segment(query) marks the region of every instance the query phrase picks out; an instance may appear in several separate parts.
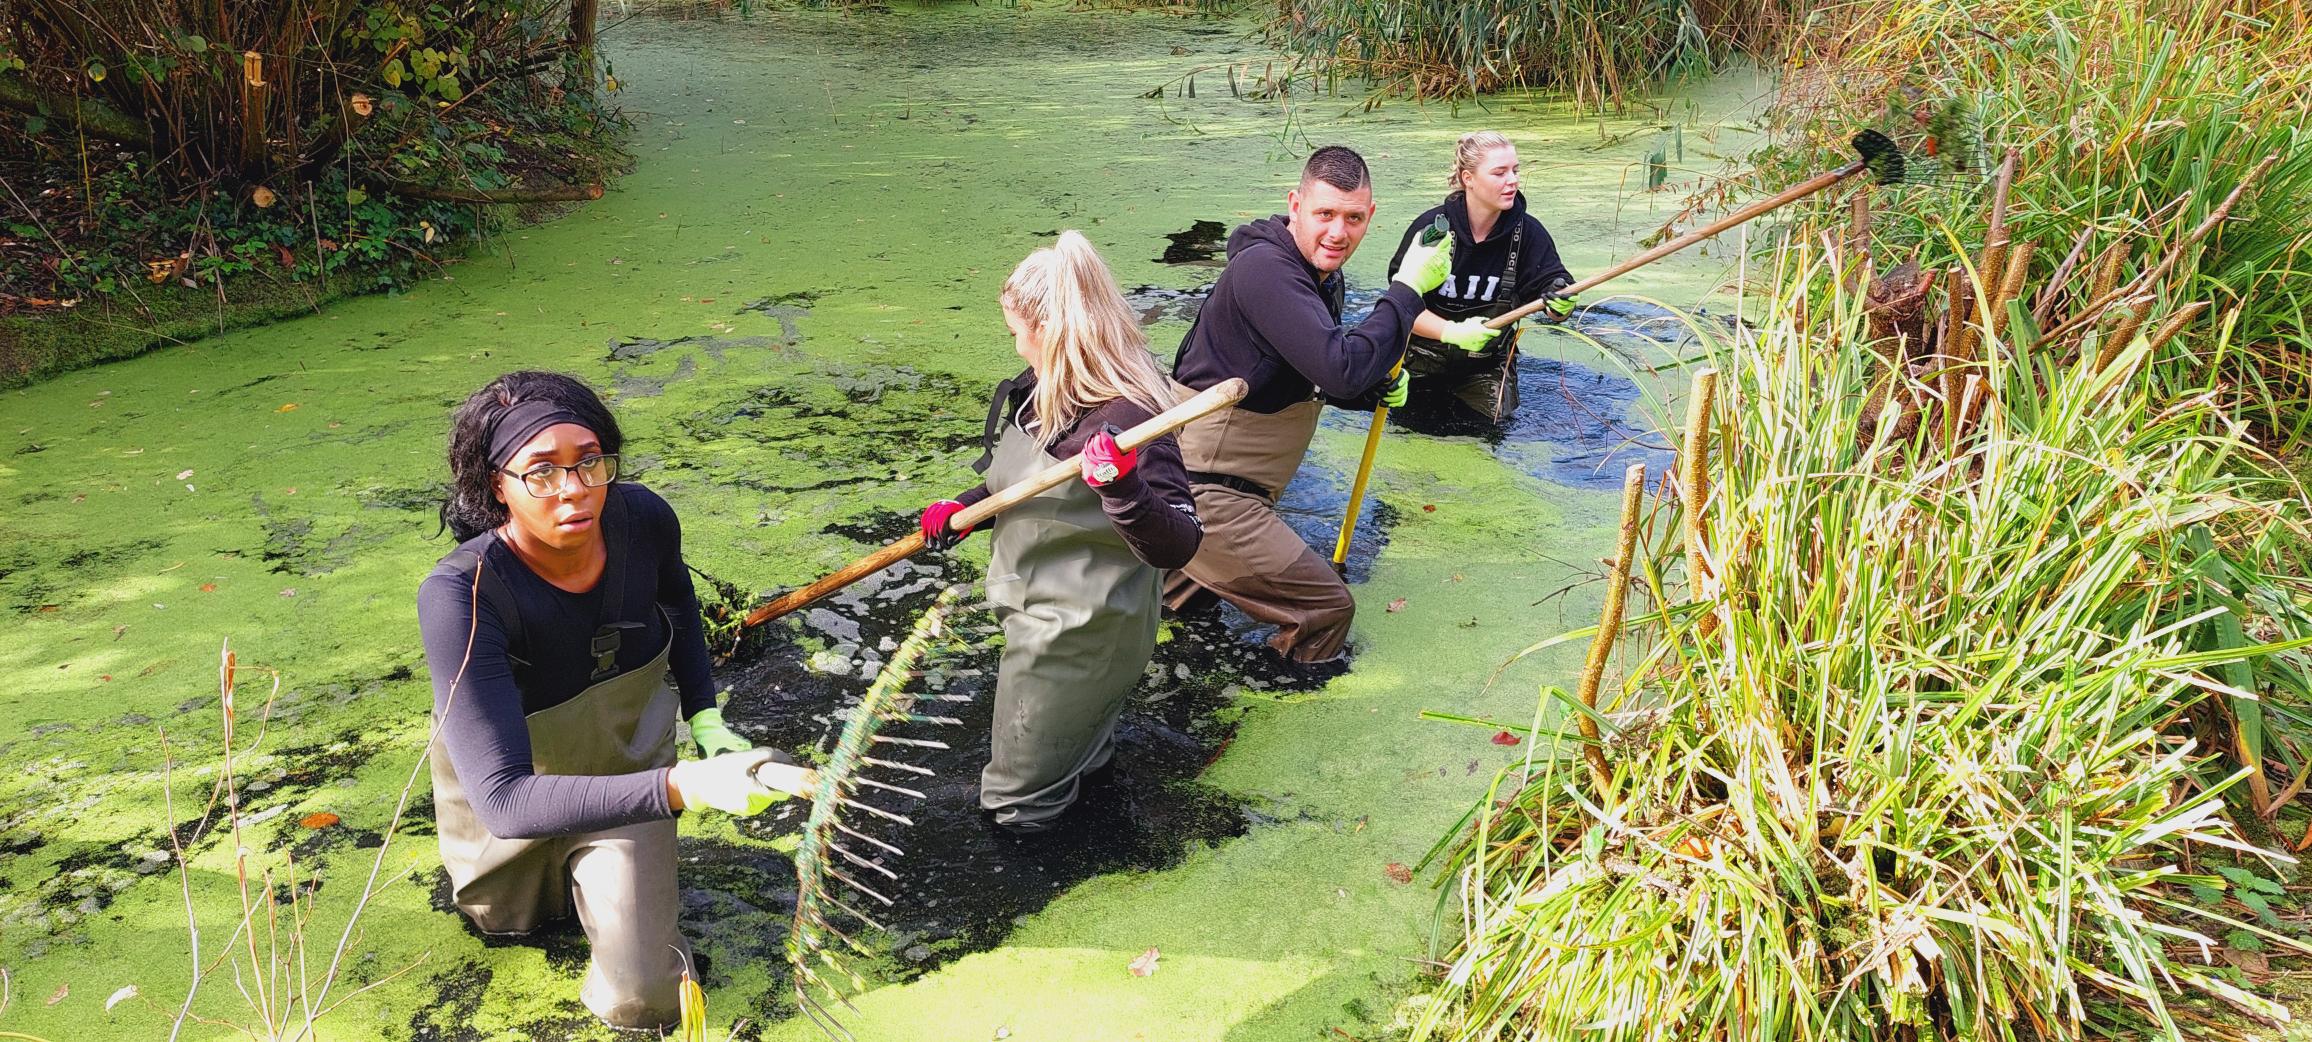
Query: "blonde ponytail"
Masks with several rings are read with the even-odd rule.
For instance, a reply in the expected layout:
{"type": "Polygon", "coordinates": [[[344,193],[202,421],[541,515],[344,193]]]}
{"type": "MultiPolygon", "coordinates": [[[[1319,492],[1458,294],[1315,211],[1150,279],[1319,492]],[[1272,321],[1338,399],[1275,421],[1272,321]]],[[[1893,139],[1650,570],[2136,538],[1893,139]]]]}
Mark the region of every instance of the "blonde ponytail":
{"type": "Polygon", "coordinates": [[[1086,413],[1113,399],[1127,399],[1152,412],[1160,412],[1175,402],[1173,389],[1157,368],[1145,335],[1107,265],[1084,236],[1072,229],[1061,233],[1054,245],[1034,251],[1008,277],[999,296],[1003,307],[1028,323],[1039,352],[1033,431],[1045,447],[1086,413]]]}
{"type": "Polygon", "coordinates": [[[1495,131],[1475,131],[1461,136],[1456,146],[1454,166],[1448,176],[1447,185],[1450,189],[1462,190],[1466,187],[1463,180],[1467,173],[1476,170],[1487,154],[1498,148],[1513,147],[1513,143],[1502,133],[1495,131]]]}

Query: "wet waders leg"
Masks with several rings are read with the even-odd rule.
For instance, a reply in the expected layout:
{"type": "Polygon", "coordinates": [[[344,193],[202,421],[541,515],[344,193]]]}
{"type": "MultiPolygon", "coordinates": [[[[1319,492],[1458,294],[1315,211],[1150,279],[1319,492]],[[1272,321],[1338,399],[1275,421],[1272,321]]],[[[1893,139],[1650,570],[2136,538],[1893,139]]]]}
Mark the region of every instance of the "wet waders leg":
{"type": "Polygon", "coordinates": [[[1118,634],[1113,627],[1089,628],[1063,621],[1039,604],[1004,613],[1005,645],[996,687],[990,762],[983,772],[979,804],[1001,825],[1023,829],[1043,827],[1057,819],[1077,798],[1082,776],[1105,765],[1112,756],[1115,726],[1154,649],[1156,614],[1149,611],[1130,634],[1118,634]],[[1127,676],[1118,665],[1134,666],[1127,676]]]}
{"type": "Polygon", "coordinates": [[[631,825],[586,836],[569,856],[570,890],[589,943],[591,960],[581,993],[583,1004],[597,1016],[616,1027],[649,1028],[675,1023],[679,1018],[678,982],[688,960],[689,946],[677,929],[678,907],[676,821],[671,819],[631,825]]]}
{"type": "MultiPolygon", "coordinates": [[[[1340,654],[1346,643],[1356,607],[1348,589],[1326,558],[1313,550],[1275,512],[1269,501],[1221,485],[1195,485],[1196,508],[1204,521],[1205,537],[1195,558],[1178,574],[1232,603],[1255,620],[1280,626],[1268,644],[1291,660],[1304,663],[1324,661],[1340,654]]],[[[1193,598],[1193,590],[1175,580],[1168,589],[1168,602],[1178,606],[1193,598]]]]}

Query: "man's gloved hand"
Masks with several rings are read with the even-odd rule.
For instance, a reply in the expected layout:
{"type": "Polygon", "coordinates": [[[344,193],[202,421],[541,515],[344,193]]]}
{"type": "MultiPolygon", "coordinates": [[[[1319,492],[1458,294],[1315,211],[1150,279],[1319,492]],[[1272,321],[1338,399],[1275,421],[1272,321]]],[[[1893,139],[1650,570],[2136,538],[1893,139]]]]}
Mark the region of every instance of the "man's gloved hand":
{"type": "Polygon", "coordinates": [[[1137,450],[1124,450],[1117,444],[1114,435],[1122,432],[1113,425],[1106,425],[1102,431],[1093,435],[1086,443],[1081,454],[1081,468],[1083,480],[1096,490],[1103,490],[1112,483],[1132,472],[1137,462],[1137,450]]]}
{"type": "Polygon", "coordinates": [[[1481,352],[1500,334],[1501,330],[1488,327],[1484,319],[1470,318],[1446,323],[1437,340],[1473,354],[1481,352]]]}
{"type": "Polygon", "coordinates": [[[953,531],[949,527],[949,518],[965,509],[965,504],[955,500],[941,500],[927,506],[921,515],[920,526],[927,548],[943,551],[953,547],[973,530],[968,527],[953,531]]]}
{"type": "Polygon", "coordinates": [[[742,751],[752,747],[752,743],[737,735],[725,723],[719,708],[708,708],[689,717],[690,733],[702,757],[710,757],[725,753],[742,751]]]}
{"type": "Polygon", "coordinates": [[[742,816],[758,814],[786,796],[757,780],[754,770],[775,761],[780,754],[769,748],[755,748],[694,760],[679,761],[670,769],[669,781],[685,809],[711,808],[742,816]]]}
{"type": "Polygon", "coordinates": [[[1406,247],[1393,281],[1405,284],[1420,294],[1425,294],[1441,285],[1449,275],[1454,241],[1452,234],[1448,233],[1434,245],[1424,245],[1417,240],[1406,247]]]}
{"type": "Polygon", "coordinates": [[[1411,375],[1409,370],[1400,369],[1388,389],[1383,392],[1380,400],[1381,404],[1390,408],[1400,408],[1408,401],[1411,375]]]}

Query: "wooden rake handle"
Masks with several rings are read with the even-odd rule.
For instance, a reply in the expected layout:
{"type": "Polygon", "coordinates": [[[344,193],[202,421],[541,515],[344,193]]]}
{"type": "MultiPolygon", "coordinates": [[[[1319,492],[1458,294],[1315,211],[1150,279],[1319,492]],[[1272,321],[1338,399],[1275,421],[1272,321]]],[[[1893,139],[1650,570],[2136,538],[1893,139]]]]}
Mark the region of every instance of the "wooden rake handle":
{"type": "MultiPolygon", "coordinates": [[[[1715,236],[1767,213],[1831,188],[1867,170],[1866,162],[1858,161],[1819,175],[1766,199],[1756,202],[1705,226],[1645,251],[1607,270],[1559,291],[1560,295],[1576,295],[1715,236]]],[[[1488,328],[1502,329],[1546,306],[1552,297],[1546,296],[1485,322],[1488,328]]]]}
{"type": "MultiPolygon", "coordinates": [[[[746,617],[741,626],[751,628],[794,611],[921,551],[926,543],[919,530],[857,560],[822,579],[770,601],[746,617]]],[[[1249,391],[1246,381],[1231,377],[1115,437],[1118,446],[1126,451],[1138,448],[1197,419],[1234,405],[1249,391]]],[[[1081,454],[1053,463],[1029,480],[1012,485],[955,514],[948,522],[951,529],[973,528],[1003,512],[1081,475],[1081,454]]]]}

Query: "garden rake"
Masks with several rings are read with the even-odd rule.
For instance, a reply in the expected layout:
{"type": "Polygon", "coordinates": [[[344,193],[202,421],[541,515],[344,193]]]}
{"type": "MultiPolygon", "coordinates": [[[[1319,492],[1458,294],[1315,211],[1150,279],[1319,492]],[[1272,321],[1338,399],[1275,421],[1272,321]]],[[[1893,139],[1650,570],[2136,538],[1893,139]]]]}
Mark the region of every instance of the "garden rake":
{"type": "Polygon", "coordinates": [[[846,953],[872,958],[873,952],[836,921],[843,920],[889,934],[889,929],[861,907],[891,908],[898,875],[883,863],[904,854],[901,847],[866,830],[914,825],[891,801],[925,799],[921,790],[866,776],[873,769],[895,776],[931,777],[932,770],[893,758],[908,749],[948,749],[947,743],[915,734],[886,734],[886,729],[910,725],[953,726],[962,722],[941,712],[936,703],[968,702],[971,696],[940,691],[938,661],[973,650],[969,639],[984,637],[993,627],[961,627],[956,618],[966,584],[946,588],[918,620],[849,715],[826,762],[817,770],[811,809],[793,856],[798,884],[794,917],[786,946],[798,1008],[832,1038],[851,1039],[821,995],[849,1009],[849,996],[865,989],[865,977],[845,964],[846,953]],[[923,690],[909,690],[919,680],[923,690]]]}
{"type": "MultiPolygon", "coordinates": [[[[1849,140],[1857,159],[1744,207],[1703,227],[1649,249],[1598,274],[1487,321],[1488,328],[1503,329],[1548,305],[1554,298],[1575,296],[1766,214],[1825,191],[1866,173],[1878,184],[1949,184],[1967,181],[1966,172],[1933,157],[1908,155],[1892,138],[1877,130],[1865,129],[1849,140]]],[[[1347,554],[1383,429],[1387,406],[1376,407],[1333,555],[1334,570],[1345,573],[1347,554]]],[[[1982,144],[1957,139],[1975,130],[1974,120],[1941,118],[1928,127],[1943,136],[1929,138],[1939,155],[1980,156],[1982,144]]]]}

